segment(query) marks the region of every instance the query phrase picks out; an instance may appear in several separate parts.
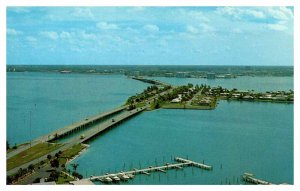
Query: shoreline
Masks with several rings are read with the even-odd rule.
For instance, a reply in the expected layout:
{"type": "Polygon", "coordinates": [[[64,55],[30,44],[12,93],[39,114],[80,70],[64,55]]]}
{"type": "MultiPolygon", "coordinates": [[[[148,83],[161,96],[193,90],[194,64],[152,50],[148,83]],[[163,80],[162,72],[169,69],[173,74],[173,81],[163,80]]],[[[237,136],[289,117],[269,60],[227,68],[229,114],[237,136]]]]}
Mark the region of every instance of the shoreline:
{"type": "Polygon", "coordinates": [[[90,146],[91,145],[80,143],[86,148],[84,148],[75,155],[70,159],[66,161],[65,165],[67,165],[77,158],[78,157],[87,150],[90,146]]]}

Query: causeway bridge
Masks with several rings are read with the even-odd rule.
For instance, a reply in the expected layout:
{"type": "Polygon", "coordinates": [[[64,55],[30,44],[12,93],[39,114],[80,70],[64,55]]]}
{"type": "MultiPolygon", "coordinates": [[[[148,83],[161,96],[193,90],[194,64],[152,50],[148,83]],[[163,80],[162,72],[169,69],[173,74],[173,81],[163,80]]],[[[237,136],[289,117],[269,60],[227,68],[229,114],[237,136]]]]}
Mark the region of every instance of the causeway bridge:
{"type": "Polygon", "coordinates": [[[169,86],[173,86],[172,85],[164,82],[162,82],[158,80],[151,79],[147,79],[142,77],[136,77],[132,76],[134,77],[129,77],[135,80],[141,81],[147,83],[155,85],[169,86]]]}
{"type": "MultiPolygon", "coordinates": [[[[103,113],[97,117],[93,117],[94,121],[98,120],[102,117],[109,115],[111,116],[111,115],[119,112],[119,114],[113,116],[111,119],[93,126],[88,129],[85,133],[84,138],[80,136],[75,136],[77,137],[73,138],[65,143],[60,147],[50,153],[48,153],[40,157],[8,171],[7,170],[7,175],[11,175],[15,173],[21,168],[26,168],[31,164],[35,164],[43,160],[47,159],[47,154],[53,155],[59,151],[67,150],[76,144],[86,142],[107,130],[111,129],[112,127],[116,126],[146,109],[146,107],[141,107],[131,110],[125,110],[126,106],[125,106],[112,110],[113,111],[103,113]],[[119,111],[124,111],[120,113],[119,111]]],[[[54,132],[59,134],[60,135],[64,135],[68,134],[67,131],[70,134],[75,131],[76,128],[83,128],[84,123],[78,122],[77,125],[73,125],[65,127],[54,132]]],[[[39,139],[39,141],[48,141],[49,139],[44,138],[46,139],[39,139]]],[[[93,122],[92,118],[87,124],[93,122]]]]}
{"type": "Polygon", "coordinates": [[[80,121],[75,123],[56,130],[45,135],[39,137],[31,141],[31,144],[28,144],[21,146],[17,149],[8,153],[6,158],[8,159],[17,154],[31,147],[40,143],[45,142],[51,141],[70,134],[74,132],[88,127],[93,124],[97,123],[112,116],[122,112],[127,109],[127,105],[119,107],[113,109],[84,119],[80,121]]]}

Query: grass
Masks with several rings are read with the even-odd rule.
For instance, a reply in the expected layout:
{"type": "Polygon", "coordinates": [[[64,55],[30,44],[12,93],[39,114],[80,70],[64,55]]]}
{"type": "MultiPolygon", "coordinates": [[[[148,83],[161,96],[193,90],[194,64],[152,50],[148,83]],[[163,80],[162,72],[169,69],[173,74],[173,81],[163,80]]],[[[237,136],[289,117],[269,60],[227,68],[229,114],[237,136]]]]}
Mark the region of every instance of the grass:
{"type": "Polygon", "coordinates": [[[214,109],[216,105],[214,103],[212,106],[208,106],[194,105],[179,103],[164,103],[161,107],[161,108],[168,109],[186,109],[203,110],[214,109]]]}
{"type": "Polygon", "coordinates": [[[291,104],[295,103],[293,101],[283,100],[279,100],[263,99],[258,99],[256,98],[251,100],[243,99],[238,99],[223,97],[219,97],[217,98],[221,100],[234,101],[239,101],[254,102],[264,102],[279,103],[284,103],[291,104]]]}
{"type": "Polygon", "coordinates": [[[10,170],[14,168],[29,162],[57,149],[58,148],[62,146],[61,144],[54,144],[44,143],[40,143],[26,150],[21,152],[7,160],[7,170],[10,170]]]}
{"type": "MultiPolygon", "coordinates": [[[[23,143],[15,146],[17,146],[18,149],[20,146],[24,146],[29,144],[31,143],[23,143]]],[[[17,149],[13,149],[13,146],[9,146],[12,147],[8,149],[7,152],[7,153],[11,153],[10,152],[15,150],[17,149]]]]}
{"type": "Polygon", "coordinates": [[[140,102],[136,104],[136,106],[137,108],[145,106],[145,102],[140,102]]]}
{"type": "Polygon", "coordinates": [[[60,177],[59,175],[57,182],[56,180],[56,184],[65,184],[71,182],[69,181],[74,181],[74,179],[70,177],[63,173],[60,173],[60,177]]]}
{"type": "Polygon", "coordinates": [[[73,157],[78,154],[81,150],[82,150],[87,146],[85,146],[82,144],[77,144],[68,149],[62,152],[62,153],[59,158],[59,163],[62,164],[66,164],[68,158],[69,159],[73,157]]]}

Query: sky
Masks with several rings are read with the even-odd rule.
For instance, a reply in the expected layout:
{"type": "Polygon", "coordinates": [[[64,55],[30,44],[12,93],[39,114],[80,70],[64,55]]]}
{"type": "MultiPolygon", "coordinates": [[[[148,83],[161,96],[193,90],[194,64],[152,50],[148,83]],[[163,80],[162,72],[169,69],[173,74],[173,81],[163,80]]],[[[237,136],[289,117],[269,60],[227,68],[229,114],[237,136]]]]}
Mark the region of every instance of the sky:
{"type": "Polygon", "coordinates": [[[7,64],[70,65],[209,65],[293,65],[293,27],[294,17],[293,8],[289,7],[7,7],[7,64]]]}

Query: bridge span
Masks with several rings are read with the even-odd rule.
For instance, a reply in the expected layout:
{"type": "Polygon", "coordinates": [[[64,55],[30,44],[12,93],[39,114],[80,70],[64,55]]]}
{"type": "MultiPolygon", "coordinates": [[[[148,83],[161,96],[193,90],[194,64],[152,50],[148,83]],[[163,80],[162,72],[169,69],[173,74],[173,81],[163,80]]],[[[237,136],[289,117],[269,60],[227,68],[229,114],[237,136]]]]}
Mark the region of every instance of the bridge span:
{"type": "Polygon", "coordinates": [[[72,124],[56,130],[45,135],[43,135],[33,140],[32,140],[30,144],[23,145],[12,151],[8,153],[7,154],[6,158],[8,159],[25,150],[30,148],[31,147],[40,143],[45,142],[51,141],[70,134],[78,130],[88,127],[92,124],[94,124],[113,115],[120,113],[125,110],[127,107],[126,105],[124,106],[118,107],[113,109],[109,111],[103,112],[94,116],[89,117],[82,120],[73,124],[72,124]]]}

